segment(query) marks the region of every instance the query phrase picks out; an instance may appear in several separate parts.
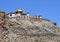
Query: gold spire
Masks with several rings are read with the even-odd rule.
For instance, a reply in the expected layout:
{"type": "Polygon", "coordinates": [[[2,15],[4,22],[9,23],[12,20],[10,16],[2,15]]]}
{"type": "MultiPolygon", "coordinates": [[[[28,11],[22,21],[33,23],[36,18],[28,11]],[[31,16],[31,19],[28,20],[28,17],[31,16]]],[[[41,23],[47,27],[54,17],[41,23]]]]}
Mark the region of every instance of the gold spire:
{"type": "Polygon", "coordinates": [[[19,10],[18,8],[16,12],[18,13],[22,13],[23,12],[22,9],[19,8],[19,10]]]}
{"type": "Polygon", "coordinates": [[[17,11],[20,12],[22,12],[22,9],[19,8],[17,11]]]}

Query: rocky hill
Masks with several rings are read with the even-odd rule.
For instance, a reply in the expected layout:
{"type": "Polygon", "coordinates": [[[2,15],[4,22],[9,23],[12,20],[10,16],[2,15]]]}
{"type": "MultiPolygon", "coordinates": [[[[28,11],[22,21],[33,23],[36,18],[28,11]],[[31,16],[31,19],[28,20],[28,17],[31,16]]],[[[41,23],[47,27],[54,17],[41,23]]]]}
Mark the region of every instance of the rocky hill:
{"type": "Polygon", "coordinates": [[[25,20],[27,19],[23,20],[25,19],[12,18],[9,18],[5,19],[5,26],[4,24],[5,28],[1,29],[3,28],[0,28],[0,42],[60,42],[60,31],[59,27],[58,27],[55,25],[50,21],[44,19],[38,20],[29,20],[31,19],[25,20]]]}
{"type": "Polygon", "coordinates": [[[0,14],[2,17],[1,19],[0,17],[0,42],[60,42],[60,28],[55,25],[57,24],[50,21],[51,20],[41,18],[39,19],[29,19],[31,18],[27,19],[15,18],[11,18],[6,15],[7,16],[3,15],[0,14]],[[3,17],[4,16],[6,17],[3,17]]]}

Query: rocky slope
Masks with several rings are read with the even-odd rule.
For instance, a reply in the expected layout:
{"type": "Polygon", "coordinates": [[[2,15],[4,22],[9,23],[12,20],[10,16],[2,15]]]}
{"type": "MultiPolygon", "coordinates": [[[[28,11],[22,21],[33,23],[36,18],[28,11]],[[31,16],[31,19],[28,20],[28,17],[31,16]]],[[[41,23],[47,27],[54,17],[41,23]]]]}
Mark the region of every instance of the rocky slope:
{"type": "Polygon", "coordinates": [[[44,19],[38,20],[33,20],[27,19],[29,20],[25,19],[13,18],[9,18],[5,19],[5,25],[3,26],[7,27],[2,29],[1,27],[0,32],[0,42],[60,42],[60,31],[59,27],[58,27],[55,25],[50,21],[44,19]]]}

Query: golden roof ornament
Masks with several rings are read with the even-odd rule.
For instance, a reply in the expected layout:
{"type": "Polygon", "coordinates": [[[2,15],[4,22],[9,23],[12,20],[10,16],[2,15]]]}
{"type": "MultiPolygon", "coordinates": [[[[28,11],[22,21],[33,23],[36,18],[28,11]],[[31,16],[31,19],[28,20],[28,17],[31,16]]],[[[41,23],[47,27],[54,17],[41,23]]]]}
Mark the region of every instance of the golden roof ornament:
{"type": "Polygon", "coordinates": [[[19,8],[17,11],[20,12],[22,12],[22,9],[19,8]]]}

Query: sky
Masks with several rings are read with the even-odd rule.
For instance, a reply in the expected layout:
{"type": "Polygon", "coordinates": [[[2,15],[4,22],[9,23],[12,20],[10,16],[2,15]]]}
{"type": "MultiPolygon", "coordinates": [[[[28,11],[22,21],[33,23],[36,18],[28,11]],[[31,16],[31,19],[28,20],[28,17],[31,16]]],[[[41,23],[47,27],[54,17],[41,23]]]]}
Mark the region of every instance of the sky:
{"type": "Polygon", "coordinates": [[[18,8],[20,8],[25,12],[29,12],[31,16],[35,16],[38,15],[36,16],[40,15],[44,18],[46,18],[52,21],[52,22],[56,22],[58,24],[56,25],[60,27],[60,16],[59,18],[60,14],[60,0],[0,0],[0,10],[3,10],[7,13],[11,12],[15,12],[18,8]]]}

